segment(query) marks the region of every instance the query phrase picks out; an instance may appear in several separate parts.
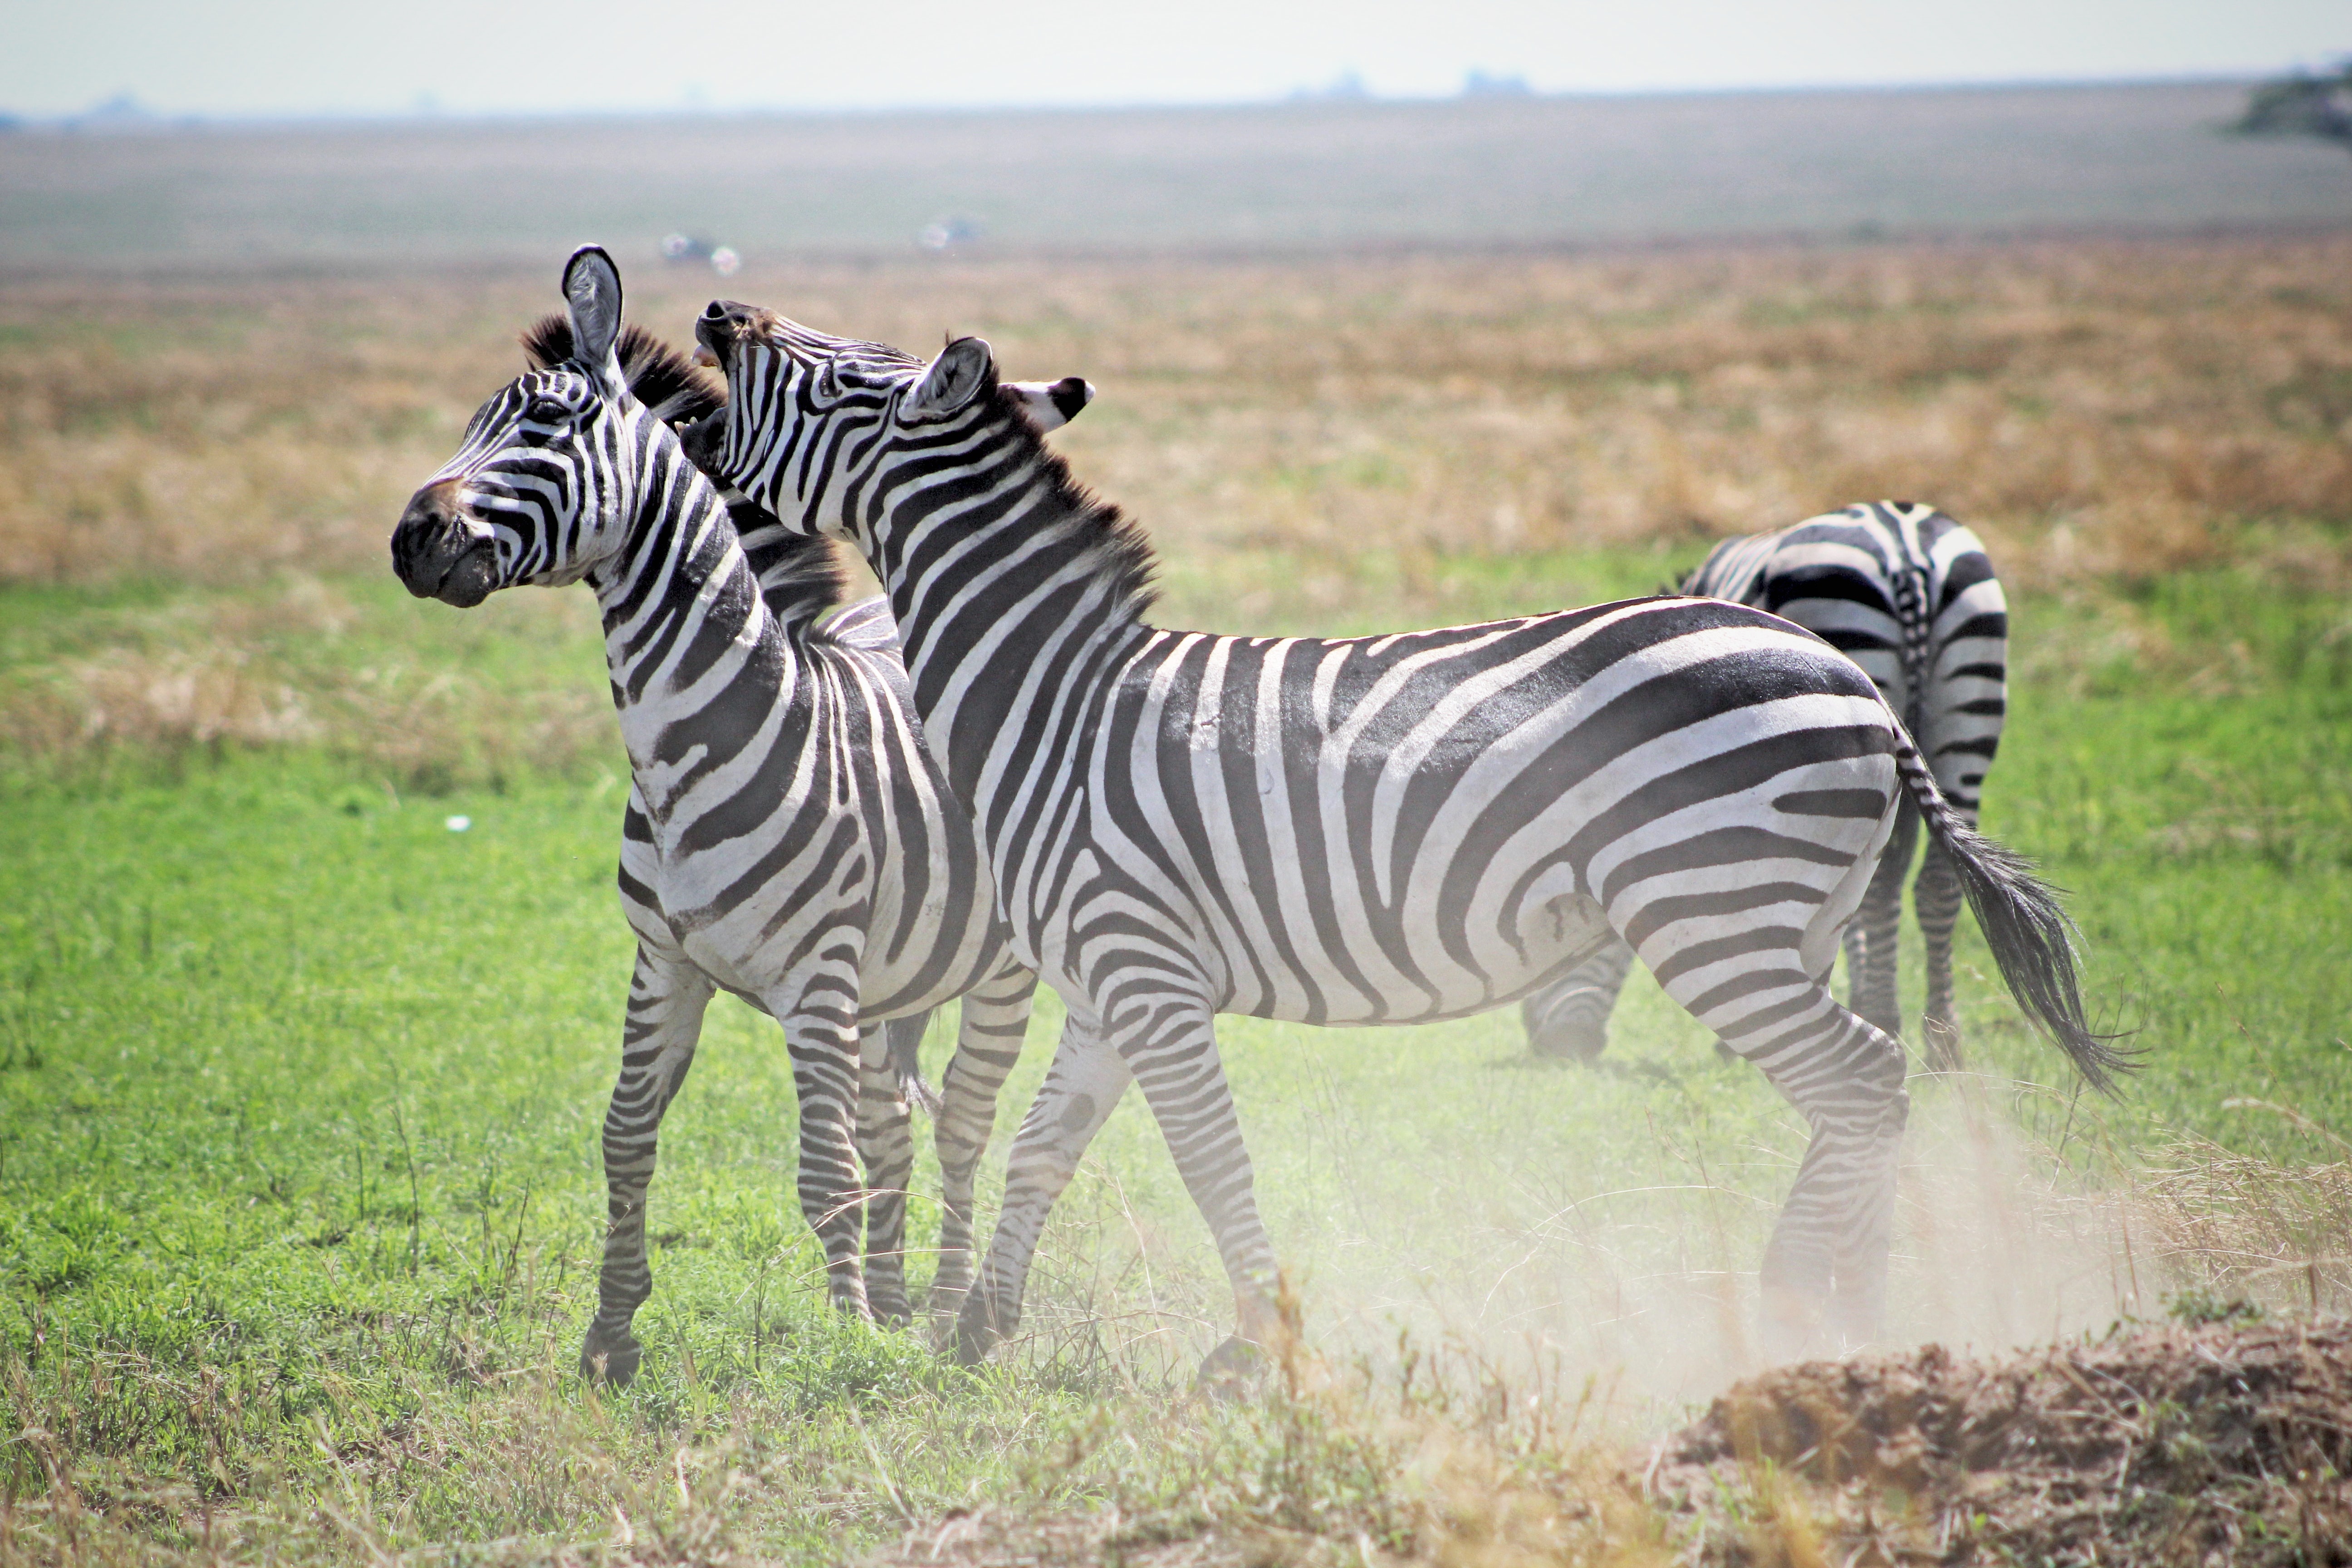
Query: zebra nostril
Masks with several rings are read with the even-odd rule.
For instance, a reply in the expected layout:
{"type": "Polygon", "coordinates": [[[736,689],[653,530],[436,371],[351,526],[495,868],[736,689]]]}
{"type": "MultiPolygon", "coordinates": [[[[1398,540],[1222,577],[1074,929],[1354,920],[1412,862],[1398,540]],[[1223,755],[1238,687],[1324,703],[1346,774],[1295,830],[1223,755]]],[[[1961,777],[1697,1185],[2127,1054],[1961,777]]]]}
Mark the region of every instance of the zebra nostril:
{"type": "Polygon", "coordinates": [[[727,309],[724,301],[714,300],[709,303],[703,314],[705,320],[716,321],[724,321],[727,315],[727,309]]]}

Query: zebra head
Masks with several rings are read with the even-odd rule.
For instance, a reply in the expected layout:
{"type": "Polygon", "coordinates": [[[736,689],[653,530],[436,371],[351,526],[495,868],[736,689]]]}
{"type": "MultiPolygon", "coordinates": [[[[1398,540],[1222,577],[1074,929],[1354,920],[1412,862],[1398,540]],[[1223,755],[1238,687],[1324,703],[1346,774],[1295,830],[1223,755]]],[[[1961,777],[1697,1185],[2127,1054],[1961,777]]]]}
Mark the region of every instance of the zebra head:
{"type": "Polygon", "coordinates": [[[977,457],[1007,420],[1022,420],[1041,434],[1069,422],[1093,400],[1094,387],[1077,375],[1049,383],[1000,382],[989,343],[977,337],[954,338],[930,363],[887,345],[830,335],[755,306],[714,300],[697,322],[698,361],[721,369],[729,383],[728,405],[685,431],[687,452],[709,476],[802,531],[856,537],[872,482],[897,457],[929,454],[947,463],[966,449],[977,457]]]}
{"type": "Polygon", "coordinates": [[[411,500],[390,539],[394,571],[414,595],[470,608],[496,590],[524,584],[558,586],[587,576],[619,550],[636,511],[644,458],[667,421],[702,417],[719,405],[719,394],[677,354],[636,328],[621,328],[622,287],[617,269],[601,247],[576,251],[562,275],[566,312],[538,324],[522,340],[535,367],[486,400],[472,417],[457,453],[411,500]]]}

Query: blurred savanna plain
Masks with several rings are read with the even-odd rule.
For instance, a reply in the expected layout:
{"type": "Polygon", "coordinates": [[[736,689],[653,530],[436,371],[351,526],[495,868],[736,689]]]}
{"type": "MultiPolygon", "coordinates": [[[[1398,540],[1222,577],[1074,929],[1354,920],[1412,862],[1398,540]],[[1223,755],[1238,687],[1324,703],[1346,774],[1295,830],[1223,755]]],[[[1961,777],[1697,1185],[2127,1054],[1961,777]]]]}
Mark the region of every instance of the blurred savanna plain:
{"type": "MultiPolygon", "coordinates": [[[[2352,172],[2336,154],[2213,137],[2239,89],[2202,87],[1634,102],[1389,106],[960,120],[942,155],[934,121],[763,125],[771,195],[709,194],[704,121],[586,126],[624,172],[599,185],[544,127],[0,138],[10,216],[0,309],[0,1562],[435,1556],[831,1560],[959,1510],[1087,1518],[1086,1552],[1207,1539],[1240,1562],[1641,1560],[1674,1546],[1607,1476],[1623,1443],[1662,1430],[1745,1365],[1744,1291],[1803,1131],[1638,978],[1601,1071],[1531,1068],[1507,1015],[1401,1034],[1228,1021],[1224,1035],[1302,1333],[1267,1404],[1221,1411],[1181,1393],[1226,1310],[1213,1253],[1139,1106],[1123,1107],[1064,1206],[1033,1287],[1034,1335],[983,1374],[940,1367],[920,1339],[830,1321],[790,1192],[790,1079],[771,1025],[723,1001],[664,1142],[646,1375],[626,1394],[592,1394],[569,1377],[602,1225],[594,1141],[628,965],[609,883],[622,763],[584,591],[503,595],[470,615],[408,600],[384,562],[390,523],[519,356],[571,242],[602,237],[622,260],[633,319],[679,342],[714,293],[920,351],[978,331],[1016,376],[1087,375],[1099,400],[1055,442],[1149,529],[1161,557],[1161,625],[1333,635],[1469,619],[1653,591],[1721,538],[1882,495],[1934,501],[1986,535],[2017,610],[2011,720],[1987,823],[2074,890],[2101,1016],[2148,1048],[2148,1069],[2120,1107],[2084,1100],[1963,948],[1974,1077],[1920,1089],[1896,1269],[1899,1333],[1998,1347],[2242,1296],[2274,1310],[2341,1310],[2352,1294],[2352,172]],[[720,210],[751,257],[732,279],[659,260],[659,231],[720,210]],[[996,220],[977,244],[919,257],[904,237],[966,207],[996,220]],[[539,157],[561,177],[535,204],[512,181],[539,157]]],[[[1059,1014],[1046,1000],[1007,1107],[1026,1103],[1059,1014]]]]}

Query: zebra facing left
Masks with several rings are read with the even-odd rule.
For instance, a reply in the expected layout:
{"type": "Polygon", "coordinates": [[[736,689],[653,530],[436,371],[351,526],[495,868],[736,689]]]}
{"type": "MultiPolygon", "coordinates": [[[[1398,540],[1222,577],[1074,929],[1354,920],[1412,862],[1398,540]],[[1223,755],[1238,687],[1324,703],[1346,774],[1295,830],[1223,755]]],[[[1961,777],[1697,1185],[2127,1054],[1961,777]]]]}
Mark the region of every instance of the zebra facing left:
{"type": "Polygon", "coordinates": [[[1203,1370],[1222,1371],[1274,1328],[1275,1262],[1213,1025],[1221,1012],[1325,1024],[1404,1024],[1479,1013],[1525,995],[1613,940],[1631,943],[1670,996],[1761,1070],[1811,1122],[1812,1140],[1763,1259],[1764,1331],[1775,1354],[1798,1351],[1822,1327],[1849,1341],[1879,1331],[1906,1091],[1902,1046],[1830,994],[1828,966],[1906,798],[1949,851],[2012,993],[2095,1084],[2123,1062],[2084,1023],[2063,916],[2049,889],[1958,818],[1866,673],[1823,641],[1765,612],[1710,599],[1649,599],[1477,626],[1353,639],[1260,638],[1166,630],[1147,622],[1150,553],[1135,524],[1080,486],[1005,395],[987,344],[959,338],[929,363],[886,345],[834,336],[755,307],[716,300],[697,323],[697,340],[729,378],[728,404],[687,433],[694,459],[794,529],[845,535],[862,550],[888,591],[926,731],[980,827],[1018,950],[1062,995],[1072,1019],[1042,1091],[1015,1137],[997,1232],[959,1324],[959,1353],[974,1358],[1017,1323],[1026,1271],[1046,1214],[1129,1082],[1140,1086],[1190,1193],[1212,1227],[1235,1295],[1237,1331],[1203,1370]]]}
{"type": "MultiPolygon", "coordinates": [[[[907,1316],[899,1244],[907,1171],[905,1111],[880,1020],[912,1017],[961,994],[964,1022],[939,1123],[950,1190],[938,1293],[957,1294],[969,1267],[970,1179],[1027,1019],[1035,976],[1013,956],[971,824],[925,748],[886,616],[874,606],[821,625],[841,587],[824,547],[773,533],[759,541],[758,572],[723,499],[684,456],[669,420],[709,413],[719,397],[680,357],[622,328],[622,281],[608,255],[591,246],[564,269],[565,321],[527,339],[550,363],[519,377],[480,405],[454,457],[414,495],[390,541],[394,567],[413,594],[464,608],[516,584],[589,584],[601,607],[610,681],[633,773],[618,872],[623,910],[638,941],[617,1082],[603,1130],[609,1219],[596,1312],[583,1344],[583,1372],[625,1382],[642,1356],[630,1323],[650,1291],[644,1212],[662,1118],[692,1063],[707,1004],[723,988],[780,1020],[787,1040],[800,1110],[799,1198],[823,1247],[835,1305],[864,1315],[907,1316]],[[867,1220],[872,1284],[858,1261],[859,1231],[867,1220]]],[[[1084,397],[1032,393],[1039,421],[1084,397]]]]}

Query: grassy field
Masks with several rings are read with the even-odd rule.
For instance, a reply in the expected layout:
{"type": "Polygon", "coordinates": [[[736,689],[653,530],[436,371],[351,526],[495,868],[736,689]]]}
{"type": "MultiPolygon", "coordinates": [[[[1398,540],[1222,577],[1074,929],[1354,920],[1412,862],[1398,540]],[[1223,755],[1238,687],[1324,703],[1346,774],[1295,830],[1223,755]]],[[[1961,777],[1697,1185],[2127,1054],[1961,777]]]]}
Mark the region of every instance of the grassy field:
{"type": "MultiPolygon", "coordinates": [[[[1802,1142],[1791,1117],[1637,977],[1600,1071],[1531,1067],[1507,1015],[1412,1031],[1323,1031],[1236,1020],[1223,1029],[1272,1232],[1294,1279],[1303,1348],[1267,1402],[1222,1410],[1182,1393],[1230,1307],[1209,1245],[1139,1104],[1117,1113],[1060,1212],[1034,1278],[1030,1336],[979,1374],[825,1313],[815,1255],[789,1196],[793,1121],[782,1041],[750,1011],[722,1001],[665,1140],[644,1377],[604,1396],[571,1378],[602,1222],[595,1142],[627,974],[610,871],[624,784],[585,594],[509,595],[467,615],[408,600],[380,562],[398,500],[438,462],[551,284],[490,273],[389,283],[16,284],[0,300],[0,1563],[139,1559],[831,1560],[957,1510],[1119,1511],[1144,1542],[1218,1524],[1265,1562],[1639,1560],[1658,1542],[1595,1479],[1615,1445],[1664,1429],[1742,1368],[1750,1271],[1802,1142]]],[[[2147,1047],[2148,1068],[2117,1107],[2081,1099],[2000,994],[1971,931],[1962,952],[1964,1016],[1979,1076],[1920,1090],[1903,1185],[1895,1330],[1901,1338],[2008,1345],[2160,1313],[2183,1290],[2339,1312],[2352,1298],[2352,981],[2341,931],[2352,901],[2352,254],[2339,239],[1657,257],[804,271],[732,285],[822,323],[926,346],[943,325],[987,331],[1015,374],[1087,374],[1102,398],[1058,440],[1162,542],[1165,624],[1338,632],[1449,620],[1647,591],[1723,532],[1890,491],[1937,500],[1988,533],[2018,605],[2014,711],[1986,820],[2074,891],[2099,1014],[2147,1047]]],[[[1002,1122],[1007,1135],[1060,1020],[1045,998],[1002,1122]]],[[[675,331],[700,297],[649,277],[634,308],[675,331]]]]}

